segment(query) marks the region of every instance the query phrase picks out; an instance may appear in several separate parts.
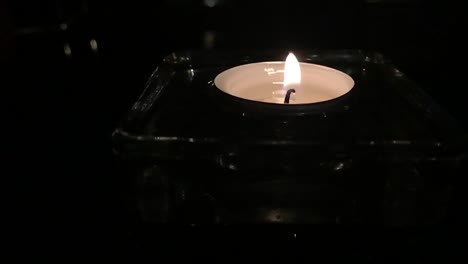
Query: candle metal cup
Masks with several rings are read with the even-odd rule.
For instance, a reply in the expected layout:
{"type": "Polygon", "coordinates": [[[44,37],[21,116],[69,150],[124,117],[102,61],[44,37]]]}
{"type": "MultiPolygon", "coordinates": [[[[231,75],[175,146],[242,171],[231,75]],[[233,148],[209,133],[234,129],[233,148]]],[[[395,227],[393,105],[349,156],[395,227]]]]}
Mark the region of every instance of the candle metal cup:
{"type": "Polygon", "coordinates": [[[294,98],[288,93],[289,87],[283,82],[285,62],[260,62],[237,66],[226,70],[218,74],[214,80],[213,86],[227,96],[217,95],[223,99],[223,105],[236,108],[239,112],[265,113],[269,113],[277,115],[286,115],[295,114],[299,115],[320,113],[331,110],[340,111],[345,109],[342,99],[351,92],[355,84],[354,80],[350,76],[345,73],[335,69],[321,65],[306,63],[300,63],[300,68],[302,79],[300,83],[293,85],[294,89],[294,98]]]}

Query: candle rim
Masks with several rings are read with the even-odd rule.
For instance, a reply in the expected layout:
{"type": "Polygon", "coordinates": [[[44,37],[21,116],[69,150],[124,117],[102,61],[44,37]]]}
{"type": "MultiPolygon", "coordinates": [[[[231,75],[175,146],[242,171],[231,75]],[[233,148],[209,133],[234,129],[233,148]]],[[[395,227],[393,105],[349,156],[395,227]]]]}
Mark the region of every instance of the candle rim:
{"type": "MultiPolygon", "coordinates": [[[[220,75],[227,72],[228,71],[234,70],[239,68],[244,67],[261,64],[285,64],[285,61],[264,61],[260,62],[256,62],[238,65],[235,66],[227,69],[217,74],[215,78],[214,79],[215,85],[217,79],[219,80],[220,75]]],[[[342,75],[343,75],[348,78],[352,81],[354,86],[355,82],[354,79],[349,75],[344,72],[334,68],[320,64],[303,62],[299,62],[300,65],[306,65],[304,66],[311,65],[320,68],[333,71],[342,75]]]]}
{"type": "MultiPolygon", "coordinates": [[[[236,98],[240,100],[245,100],[251,102],[260,104],[277,105],[287,105],[291,107],[296,106],[300,106],[315,105],[332,101],[336,100],[346,95],[352,91],[355,85],[355,81],[351,76],[340,70],[327,66],[319,64],[314,63],[302,62],[298,62],[301,66],[301,71],[305,70],[309,67],[314,67],[312,68],[317,69],[325,70],[344,77],[345,82],[349,82],[349,88],[343,93],[333,98],[321,101],[304,103],[284,104],[269,102],[261,101],[250,98],[240,96],[234,93],[229,92],[227,87],[224,88],[223,89],[219,83],[221,78],[223,78],[223,75],[227,74],[231,71],[235,71],[239,69],[239,68],[250,67],[258,65],[278,65],[285,64],[285,61],[262,61],[260,62],[255,62],[238,65],[227,69],[217,74],[212,83],[215,87],[223,93],[236,98]]],[[[281,73],[281,70],[277,71],[281,73]]]]}

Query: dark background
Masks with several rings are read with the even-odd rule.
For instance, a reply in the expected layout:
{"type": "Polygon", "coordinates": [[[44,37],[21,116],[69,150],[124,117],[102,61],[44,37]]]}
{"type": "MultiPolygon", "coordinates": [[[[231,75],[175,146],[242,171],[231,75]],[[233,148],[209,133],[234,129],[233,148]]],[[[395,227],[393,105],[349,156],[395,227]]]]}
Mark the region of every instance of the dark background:
{"type": "Polygon", "coordinates": [[[319,245],[333,256],[352,256],[368,262],[385,262],[395,260],[420,261],[437,257],[442,260],[457,253],[462,243],[450,238],[446,225],[429,232],[416,229],[373,232],[375,228],[315,230],[310,227],[294,227],[306,238],[291,243],[288,231],[280,228],[258,227],[250,236],[234,235],[251,227],[212,230],[165,226],[153,227],[156,236],[140,236],[147,227],[138,222],[127,200],[131,178],[121,171],[112,157],[111,131],[143,90],[144,84],[163,56],[177,50],[286,49],[348,48],[379,51],[389,58],[404,72],[421,86],[466,127],[468,123],[463,67],[463,52],[461,19],[466,10],[454,1],[390,0],[310,1],[184,0],[141,2],[130,1],[0,0],[0,61],[4,67],[2,75],[2,104],[5,108],[5,178],[11,179],[13,195],[7,200],[13,235],[10,245],[31,249],[32,256],[51,256],[58,252],[73,252],[76,257],[95,253],[109,257],[138,256],[145,251],[173,254],[181,257],[181,252],[213,254],[231,248],[217,242],[239,238],[255,253],[259,244],[273,245],[276,250],[295,249],[295,254],[302,252],[298,248],[319,245]],[[201,243],[201,238],[208,239],[208,243],[201,243]]]}

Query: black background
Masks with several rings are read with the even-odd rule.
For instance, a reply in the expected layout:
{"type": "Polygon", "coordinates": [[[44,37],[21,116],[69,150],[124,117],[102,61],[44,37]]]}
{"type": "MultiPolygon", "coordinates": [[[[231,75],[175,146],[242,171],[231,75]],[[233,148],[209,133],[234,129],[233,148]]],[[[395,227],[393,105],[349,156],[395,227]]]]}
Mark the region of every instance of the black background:
{"type": "MultiPolygon", "coordinates": [[[[455,226],[439,226],[432,230],[421,229],[383,230],[376,227],[332,228],[298,226],[290,227],[219,227],[215,230],[207,227],[146,226],[139,223],[127,201],[131,177],[122,172],[113,159],[111,139],[112,130],[142,91],[144,84],[163,56],[177,50],[290,49],[342,48],[376,50],[384,54],[412,79],[418,83],[467,128],[468,124],[462,38],[464,33],[461,21],[465,10],[462,5],[451,1],[393,0],[308,1],[184,0],[143,2],[32,0],[4,1],[0,2],[0,59],[4,69],[2,75],[2,105],[6,110],[3,122],[5,163],[3,176],[9,181],[4,186],[14,193],[6,200],[8,211],[4,216],[12,222],[7,228],[13,234],[10,244],[31,256],[57,256],[64,253],[77,257],[95,254],[114,258],[128,255],[139,259],[144,251],[157,259],[165,254],[176,259],[201,254],[207,256],[243,251],[261,256],[282,257],[289,261],[302,254],[314,259],[318,254],[327,258],[372,263],[402,261],[415,262],[433,259],[444,261],[457,255],[464,243],[452,235],[458,231],[455,226]],[[299,234],[297,239],[292,239],[293,232],[299,234]],[[207,7],[208,3],[216,3],[215,7],[207,7]],[[94,51],[90,42],[98,44],[94,51]]],[[[452,206],[463,208],[460,197],[452,206]]]]}

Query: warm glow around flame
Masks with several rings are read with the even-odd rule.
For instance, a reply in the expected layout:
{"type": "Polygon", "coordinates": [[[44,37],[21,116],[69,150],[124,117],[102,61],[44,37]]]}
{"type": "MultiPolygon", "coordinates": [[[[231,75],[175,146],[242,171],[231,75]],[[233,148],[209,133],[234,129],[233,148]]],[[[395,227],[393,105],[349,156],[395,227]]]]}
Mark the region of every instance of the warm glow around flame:
{"type": "Polygon", "coordinates": [[[294,55],[293,53],[289,53],[289,54],[286,59],[284,71],[284,88],[293,88],[298,86],[301,82],[301,74],[300,65],[297,59],[294,55]]]}

